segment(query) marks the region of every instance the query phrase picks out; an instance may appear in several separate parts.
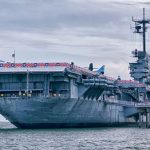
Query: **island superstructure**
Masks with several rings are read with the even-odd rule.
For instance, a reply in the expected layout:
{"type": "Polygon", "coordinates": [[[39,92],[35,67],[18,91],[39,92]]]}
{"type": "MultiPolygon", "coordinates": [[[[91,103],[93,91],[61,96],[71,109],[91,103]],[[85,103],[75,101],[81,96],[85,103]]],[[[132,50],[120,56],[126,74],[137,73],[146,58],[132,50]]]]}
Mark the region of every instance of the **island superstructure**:
{"type": "Polygon", "coordinates": [[[147,91],[147,94],[145,95],[145,99],[150,99],[150,92],[149,94],[150,88],[150,55],[147,53],[146,48],[146,34],[148,27],[147,25],[150,24],[150,19],[146,19],[145,14],[145,10],[143,7],[143,18],[141,19],[136,19],[132,18],[133,22],[135,22],[135,29],[134,33],[141,34],[143,39],[143,48],[142,50],[134,49],[136,50],[132,51],[133,57],[135,57],[137,59],[136,62],[132,63],[129,63],[130,67],[130,72],[131,76],[135,81],[139,81],[140,83],[144,83],[146,87],[147,91]]]}

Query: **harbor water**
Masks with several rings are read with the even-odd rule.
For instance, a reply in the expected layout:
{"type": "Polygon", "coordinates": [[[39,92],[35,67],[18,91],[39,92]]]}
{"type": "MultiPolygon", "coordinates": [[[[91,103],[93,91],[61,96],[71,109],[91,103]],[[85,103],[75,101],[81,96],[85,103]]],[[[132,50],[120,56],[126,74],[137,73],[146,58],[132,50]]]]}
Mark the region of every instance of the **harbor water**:
{"type": "Polygon", "coordinates": [[[142,149],[149,150],[150,148],[150,129],[133,127],[126,127],[112,128],[114,127],[106,128],[80,128],[58,129],[18,129],[14,126],[9,123],[0,123],[0,150],[125,150],[144,150],[142,149]]]}

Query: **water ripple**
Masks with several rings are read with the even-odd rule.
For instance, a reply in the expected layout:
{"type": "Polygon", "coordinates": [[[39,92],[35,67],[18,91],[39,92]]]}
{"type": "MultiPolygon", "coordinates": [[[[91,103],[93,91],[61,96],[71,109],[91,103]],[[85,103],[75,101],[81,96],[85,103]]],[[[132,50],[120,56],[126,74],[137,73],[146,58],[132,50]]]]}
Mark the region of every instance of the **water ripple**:
{"type": "Polygon", "coordinates": [[[12,124],[0,123],[0,150],[55,150],[142,150],[150,150],[150,129],[128,128],[96,128],[74,129],[76,128],[70,129],[58,129],[28,130],[24,130],[18,129],[11,125],[12,124]]]}

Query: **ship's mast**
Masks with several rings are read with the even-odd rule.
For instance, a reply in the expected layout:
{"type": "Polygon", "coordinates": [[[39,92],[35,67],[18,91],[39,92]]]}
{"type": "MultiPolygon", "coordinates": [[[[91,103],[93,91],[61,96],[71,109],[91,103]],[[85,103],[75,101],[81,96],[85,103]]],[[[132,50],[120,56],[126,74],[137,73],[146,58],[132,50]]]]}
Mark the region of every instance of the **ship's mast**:
{"type": "Polygon", "coordinates": [[[143,22],[142,20],[143,28],[143,52],[146,52],[146,26],[145,13],[145,8],[143,8],[143,22]]]}
{"type": "Polygon", "coordinates": [[[143,8],[143,18],[141,19],[137,19],[137,20],[133,18],[132,19],[133,22],[135,22],[135,33],[142,33],[143,37],[143,52],[147,53],[146,52],[146,31],[147,27],[146,24],[150,24],[150,20],[145,18],[145,8],[143,8]]]}

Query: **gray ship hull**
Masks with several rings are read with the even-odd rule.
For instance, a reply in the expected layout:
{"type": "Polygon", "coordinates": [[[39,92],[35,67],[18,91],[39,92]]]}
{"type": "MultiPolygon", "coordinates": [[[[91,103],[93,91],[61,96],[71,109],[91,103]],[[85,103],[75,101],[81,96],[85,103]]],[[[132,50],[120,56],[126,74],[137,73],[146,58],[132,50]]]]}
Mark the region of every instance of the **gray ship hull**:
{"type": "Polygon", "coordinates": [[[124,108],[121,106],[106,104],[104,102],[91,100],[78,99],[74,99],[44,98],[33,97],[31,98],[1,98],[0,101],[0,113],[8,120],[16,126],[20,128],[41,128],[64,127],[79,127],[108,126],[122,124],[127,123],[127,120],[124,114],[124,108]]]}

